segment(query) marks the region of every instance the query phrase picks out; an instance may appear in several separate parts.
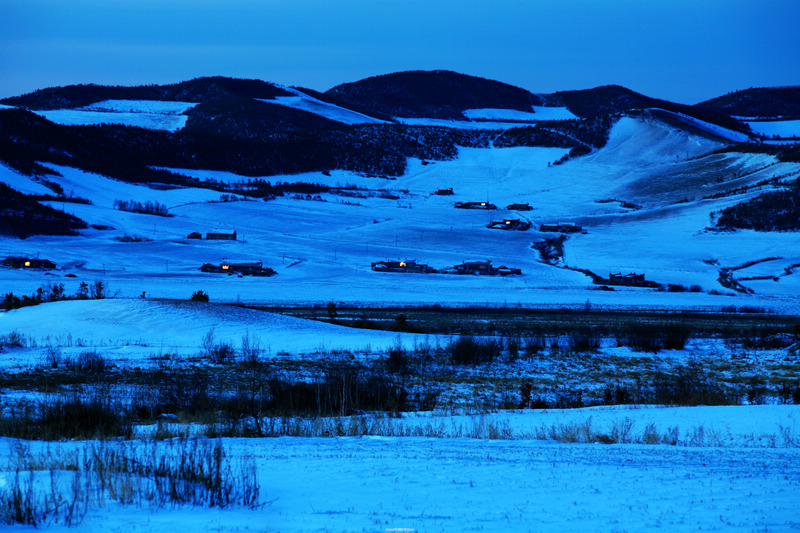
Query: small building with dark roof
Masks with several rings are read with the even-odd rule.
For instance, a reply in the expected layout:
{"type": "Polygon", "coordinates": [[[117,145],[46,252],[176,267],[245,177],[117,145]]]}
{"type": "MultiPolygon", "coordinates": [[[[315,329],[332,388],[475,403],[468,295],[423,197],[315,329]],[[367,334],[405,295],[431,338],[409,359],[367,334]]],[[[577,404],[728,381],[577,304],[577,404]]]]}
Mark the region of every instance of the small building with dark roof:
{"type": "Polygon", "coordinates": [[[18,257],[14,257],[10,256],[3,260],[2,264],[7,267],[21,269],[33,269],[48,270],[55,269],[56,265],[52,261],[45,259],[18,257]]]}

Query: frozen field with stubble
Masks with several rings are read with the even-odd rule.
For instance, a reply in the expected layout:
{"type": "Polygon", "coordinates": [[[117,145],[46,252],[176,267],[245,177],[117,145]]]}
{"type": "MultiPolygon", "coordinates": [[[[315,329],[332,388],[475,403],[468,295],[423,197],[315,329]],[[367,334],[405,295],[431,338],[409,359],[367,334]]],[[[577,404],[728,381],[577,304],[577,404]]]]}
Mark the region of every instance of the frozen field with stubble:
{"type": "Polygon", "coordinates": [[[798,527],[796,500],[800,482],[800,456],[797,449],[755,449],[629,445],[559,444],[533,440],[503,440],[368,436],[362,437],[229,440],[225,444],[229,454],[253,457],[260,486],[259,508],[210,510],[182,507],[155,511],[110,501],[89,510],[82,523],[69,531],[166,531],[181,528],[196,531],[383,531],[392,530],[437,531],[697,531],[792,531],[798,527]]]}
{"type": "MultiPolygon", "coordinates": [[[[202,445],[220,443],[227,461],[245,461],[259,491],[253,505],[229,504],[222,508],[141,501],[139,474],[122,478],[134,491],[127,500],[111,490],[100,490],[96,469],[83,474],[89,497],[78,524],[68,528],[55,517],[41,523],[56,531],[168,531],[178,527],[198,531],[454,531],[696,531],[792,531],[798,527],[796,501],[800,483],[800,405],[761,404],[720,406],[606,405],[571,409],[487,408],[488,392],[498,386],[511,387],[518,376],[579,388],[589,387],[601,371],[613,380],[672,361],[682,363],[701,357],[704,365],[735,365],[776,376],[773,366],[790,376],[785,351],[731,348],[713,339],[696,339],[684,349],[649,355],[605,343],[592,353],[550,352],[455,370],[435,359],[407,377],[409,384],[449,384],[448,399],[432,410],[396,413],[358,412],[345,416],[264,416],[258,423],[267,437],[206,437],[215,423],[179,412],[154,420],[140,420],[134,428],[137,438],[158,437],[145,445],[151,454],[182,447],[186,435],[196,435],[202,445]],[[439,372],[444,382],[430,382],[439,372]]],[[[453,337],[357,329],[218,304],[142,299],[109,299],[49,303],[0,314],[0,331],[20,334],[20,346],[4,346],[3,375],[19,376],[16,386],[4,389],[1,399],[5,415],[40,398],[70,398],[80,374],[50,369],[55,354],[67,361],[89,351],[101,355],[111,367],[86,376],[85,393],[115,390],[124,403],[162,394],[143,385],[149,371],[160,383],[203,370],[220,377],[237,371],[237,362],[211,363],[203,354],[206,334],[245,353],[244,337],[256,345],[273,378],[286,374],[302,381],[343,364],[380,365],[389,349],[427,349],[438,353],[453,337]],[[41,376],[47,376],[48,390],[40,389],[41,376]],[[74,384],[55,385],[66,376],[74,384]]],[[[8,459],[0,465],[0,488],[18,486],[19,452],[33,464],[49,466],[56,487],[63,485],[69,502],[69,455],[95,449],[107,454],[117,446],[136,446],[136,440],[46,442],[1,438],[0,449],[8,459]]],[[[45,495],[53,486],[45,475],[36,475],[30,483],[45,495]]]]}

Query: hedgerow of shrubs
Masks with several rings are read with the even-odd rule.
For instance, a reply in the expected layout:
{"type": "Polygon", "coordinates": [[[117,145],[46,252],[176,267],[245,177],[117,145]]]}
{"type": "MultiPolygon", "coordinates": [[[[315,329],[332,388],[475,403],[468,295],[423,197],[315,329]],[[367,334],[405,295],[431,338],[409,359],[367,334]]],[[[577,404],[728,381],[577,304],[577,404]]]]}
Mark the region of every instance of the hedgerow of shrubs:
{"type": "Polygon", "coordinates": [[[12,292],[6,293],[0,305],[0,309],[7,311],[24,307],[38,305],[42,303],[67,300],[103,299],[107,297],[108,293],[108,288],[104,281],[98,280],[90,284],[82,281],[78,289],[74,295],[69,295],[65,293],[64,287],[63,283],[51,284],[46,284],[38,288],[33,294],[20,296],[16,295],[12,292]]]}

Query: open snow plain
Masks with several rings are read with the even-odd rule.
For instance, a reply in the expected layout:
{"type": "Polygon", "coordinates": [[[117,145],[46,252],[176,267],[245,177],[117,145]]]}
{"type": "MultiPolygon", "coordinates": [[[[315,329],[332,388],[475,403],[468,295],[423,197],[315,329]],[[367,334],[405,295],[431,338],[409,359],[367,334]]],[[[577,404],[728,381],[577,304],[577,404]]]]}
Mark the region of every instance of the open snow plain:
{"type": "MultiPolygon", "coordinates": [[[[205,377],[215,386],[253,393],[256,382],[238,381],[237,362],[211,362],[202,354],[211,340],[246,352],[245,338],[275,379],[315,382],[319,374],[350,364],[382,368],[391,349],[431,355],[425,373],[401,377],[415,398],[434,385],[440,394],[437,409],[389,415],[357,411],[344,416],[239,418],[233,425],[262,424],[257,430],[274,438],[223,438],[227,456],[252,461],[260,490],[256,507],[233,505],[221,509],[174,505],[159,506],[98,489],[98,479],[90,476],[85,517],[72,531],[163,531],[178,527],[206,531],[690,531],[791,531],[800,527],[800,408],[782,404],[749,382],[753,377],[796,381],[797,363],[785,346],[757,348],[708,337],[691,338],[684,348],[643,354],[609,338],[586,352],[558,347],[559,340],[529,356],[504,355],[488,365],[455,367],[443,360],[452,336],[355,329],[221,304],[317,305],[322,318],[328,301],[339,306],[435,305],[667,312],[717,311],[730,306],[797,315],[800,307],[800,237],[797,233],[709,232],[715,212],[798,175],[800,164],[779,163],[768,155],[711,153],[723,144],[646,118],[621,118],[605,148],[555,166],[566,151],[552,148],[461,149],[455,161],[409,161],[407,172],[393,180],[336,171],[264,179],[322,183],[338,189],[310,199],[287,196],[266,201],[201,189],[134,186],[61,166],[52,177],[68,195],[91,199],[92,204],[50,202],[96,226],[76,236],[1,240],[4,255],[48,258],[58,265],[54,271],[0,270],[0,294],[29,295],[41,287],[63,284],[66,294],[76,294],[80,283],[101,281],[113,299],[53,302],[0,314],[2,401],[4,416],[34,404],[37,399],[116,391],[119,410],[163,391],[143,382],[145,375],[169,384],[172,375],[205,377]],[[599,406],[574,409],[518,409],[525,380],[534,382],[533,394],[603,394],[602,386],[635,381],[661,368],[705,369],[740,391],[752,391],[746,405],[683,407],[599,406]],[[500,277],[372,272],[372,261],[410,258],[439,269],[475,259],[522,269],[522,276],[500,277]],[[647,280],[700,289],[681,292],[633,287],[601,292],[585,273],[585,269],[605,278],[610,273],[645,273],[647,280]],[[561,257],[546,264],[532,245],[555,235],[539,231],[540,223],[578,223],[586,231],[568,236],[561,257]],[[257,260],[278,271],[273,277],[241,277],[199,272],[200,264],[257,260]],[[172,216],[162,217],[115,210],[114,200],[164,203],[172,216]],[[67,373],[64,361],[79,361],[84,353],[100,354],[111,370],[67,373]],[[529,231],[490,230],[487,223],[517,217],[533,223],[529,231]],[[186,236],[220,229],[237,232],[237,241],[194,240],[186,236]],[[453,209],[456,201],[490,201],[500,208],[494,211],[453,209]],[[717,281],[723,268],[753,293],[736,292],[717,281]],[[211,304],[185,301],[198,289],[210,295],[211,304]],[[528,202],[534,210],[510,212],[505,205],[528,202]],[[433,195],[436,190],[453,187],[454,196],[433,195]]],[[[74,470],[51,458],[102,445],[92,441],[26,444],[3,437],[1,490],[26,484],[18,450],[67,480],[74,470]]],[[[206,434],[216,423],[177,410],[158,420],[143,415],[133,434],[160,436],[153,449],[172,446],[181,434],[206,434]]],[[[46,193],[43,182],[0,168],[0,179],[23,192],[46,193]]],[[[208,170],[181,170],[200,179],[232,183],[246,178],[208,170]]],[[[30,483],[46,493],[50,480],[38,476],[30,483]]],[[[67,528],[52,516],[42,524],[67,528]]]]}

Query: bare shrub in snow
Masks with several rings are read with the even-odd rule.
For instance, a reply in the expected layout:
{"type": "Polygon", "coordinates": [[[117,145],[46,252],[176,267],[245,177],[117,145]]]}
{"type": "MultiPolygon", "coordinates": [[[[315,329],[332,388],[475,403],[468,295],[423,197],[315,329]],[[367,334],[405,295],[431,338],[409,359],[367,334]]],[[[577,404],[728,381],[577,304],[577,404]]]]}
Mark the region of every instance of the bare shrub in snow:
{"type": "Polygon", "coordinates": [[[462,336],[451,342],[447,349],[453,362],[460,365],[474,365],[491,362],[501,355],[503,346],[502,340],[498,340],[489,338],[485,339],[479,339],[469,336],[462,336]]]}
{"type": "Polygon", "coordinates": [[[223,342],[218,343],[215,338],[214,328],[211,328],[203,338],[201,344],[201,356],[207,358],[214,364],[229,364],[234,362],[235,358],[235,349],[230,344],[223,342]]]}
{"type": "Polygon", "coordinates": [[[546,339],[543,335],[530,335],[525,337],[523,343],[523,347],[525,355],[530,356],[535,355],[541,353],[545,349],[547,344],[546,339]]]}
{"type": "Polygon", "coordinates": [[[596,352],[600,347],[601,337],[595,330],[590,327],[583,327],[569,332],[567,339],[570,351],[579,353],[596,352]]]}
{"type": "Polygon", "coordinates": [[[61,352],[59,348],[51,345],[46,347],[45,356],[45,364],[51,368],[54,369],[58,368],[62,363],[63,359],[61,352]]]}
{"type": "Polygon", "coordinates": [[[0,351],[4,347],[8,347],[21,348],[26,344],[24,335],[20,334],[17,330],[14,330],[9,333],[0,337],[0,351]]]}
{"type": "Polygon", "coordinates": [[[209,295],[203,291],[199,290],[194,292],[190,298],[191,301],[208,302],[209,302],[209,295]]]}
{"type": "Polygon", "coordinates": [[[389,349],[387,354],[386,363],[387,368],[390,373],[399,375],[404,377],[410,372],[410,356],[400,342],[398,341],[395,346],[389,349]]]}
{"type": "Polygon", "coordinates": [[[16,438],[42,440],[84,439],[116,437],[131,437],[133,429],[133,424],[123,405],[115,398],[99,393],[89,398],[73,393],[31,404],[19,405],[4,411],[0,417],[0,435],[16,438]]]}
{"type": "Polygon", "coordinates": [[[70,370],[77,372],[99,374],[109,371],[113,366],[109,360],[104,356],[93,350],[88,350],[80,353],[76,359],[65,359],[65,366],[70,370]]]}
{"type": "Polygon", "coordinates": [[[5,469],[15,473],[0,491],[0,523],[38,525],[46,523],[59,523],[69,526],[79,524],[90,507],[102,505],[104,499],[109,498],[122,504],[149,505],[158,508],[170,505],[187,505],[224,508],[231,506],[257,507],[260,490],[252,457],[247,456],[232,460],[221,442],[183,438],[169,441],[94,443],[85,445],[71,453],[55,455],[47,451],[34,454],[24,445],[14,446],[5,469]],[[63,483],[60,479],[64,471],[71,471],[72,483],[63,483]]]}

